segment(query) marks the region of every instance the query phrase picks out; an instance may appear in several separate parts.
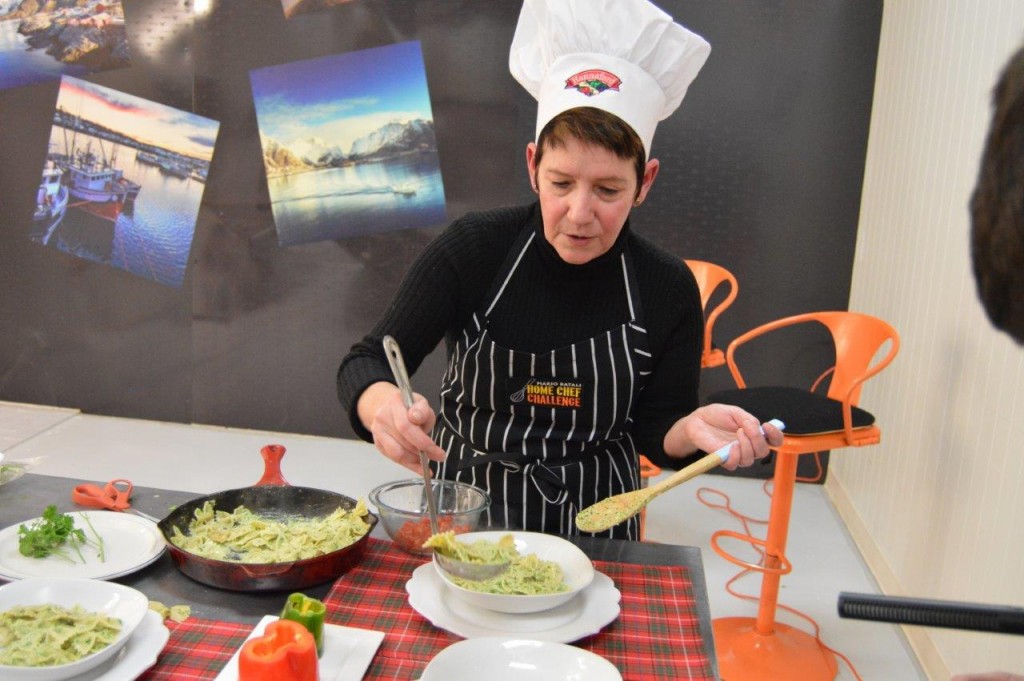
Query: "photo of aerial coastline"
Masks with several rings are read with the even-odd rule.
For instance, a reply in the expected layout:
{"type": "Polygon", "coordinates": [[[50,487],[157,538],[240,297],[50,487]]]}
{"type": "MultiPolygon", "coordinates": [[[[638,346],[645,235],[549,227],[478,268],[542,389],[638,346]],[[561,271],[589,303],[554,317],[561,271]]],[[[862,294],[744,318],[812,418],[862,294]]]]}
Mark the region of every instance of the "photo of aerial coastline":
{"type": "Polygon", "coordinates": [[[286,18],[290,19],[294,16],[301,14],[327,9],[352,2],[354,0],[281,0],[283,10],[286,18]]]}
{"type": "Polygon", "coordinates": [[[0,89],[59,79],[61,75],[82,76],[96,72],[131,66],[130,52],[121,0],[47,0],[0,0],[0,89]]]}
{"type": "Polygon", "coordinates": [[[110,265],[167,286],[182,287],[198,213],[219,127],[219,122],[67,76],[62,76],[50,137],[47,158],[41,173],[30,237],[33,241],[90,261],[110,265]]]}
{"type": "Polygon", "coordinates": [[[446,220],[446,207],[426,75],[419,41],[413,41],[255,70],[250,73],[272,211],[280,245],[285,246],[436,225],[446,220]]]}

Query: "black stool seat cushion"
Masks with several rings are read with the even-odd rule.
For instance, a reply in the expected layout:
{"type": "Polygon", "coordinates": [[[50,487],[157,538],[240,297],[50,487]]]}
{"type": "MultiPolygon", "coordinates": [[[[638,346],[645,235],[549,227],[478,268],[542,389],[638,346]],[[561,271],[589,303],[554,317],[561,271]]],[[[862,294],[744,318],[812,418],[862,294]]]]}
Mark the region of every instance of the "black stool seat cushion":
{"type": "MultiPolygon", "coordinates": [[[[762,422],[775,418],[781,419],[786,424],[785,433],[791,435],[810,435],[840,431],[844,428],[841,402],[800,388],[783,386],[766,386],[718,391],[708,396],[707,402],[729,404],[742,408],[762,422]]],[[[876,421],[871,413],[857,407],[852,407],[851,416],[854,428],[870,426],[876,421]]]]}

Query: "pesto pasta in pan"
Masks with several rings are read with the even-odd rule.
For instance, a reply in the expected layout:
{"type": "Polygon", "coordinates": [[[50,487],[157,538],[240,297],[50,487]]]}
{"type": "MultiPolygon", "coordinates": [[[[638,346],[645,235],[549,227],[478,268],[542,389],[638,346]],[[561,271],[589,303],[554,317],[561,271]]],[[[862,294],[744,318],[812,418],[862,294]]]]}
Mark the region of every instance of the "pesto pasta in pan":
{"type": "Polygon", "coordinates": [[[325,517],[279,520],[259,515],[241,505],[230,511],[218,510],[211,499],[195,510],[193,519],[189,522],[187,535],[175,526],[170,541],[180,548],[193,554],[210,559],[253,564],[283,563],[312,558],[333,552],[353,544],[370,531],[365,502],[361,499],[351,511],[340,507],[325,517]]]}

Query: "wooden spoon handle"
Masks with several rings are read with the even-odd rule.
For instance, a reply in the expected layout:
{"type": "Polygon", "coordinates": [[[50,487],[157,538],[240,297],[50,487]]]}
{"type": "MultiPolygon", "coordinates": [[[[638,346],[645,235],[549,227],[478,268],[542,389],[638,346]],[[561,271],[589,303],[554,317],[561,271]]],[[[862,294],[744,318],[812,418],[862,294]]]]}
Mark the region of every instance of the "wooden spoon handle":
{"type": "Polygon", "coordinates": [[[668,490],[697,476],[709,471],[723,463],[723,459],[716,452],[712,452],[693,463],[678,471],[662,481],[648,488],[648,501],[658,496],[668,490]]]}
{"type": "MultiPolygon", "coordinates": [[[[695,462],[673,474],[664,480],[654,485],[648,489],[648,501],[668,490],[692,478],[709,471],[726,461],[730,450],[736,440],[708,454],[695,462]]],[[[784,430],[785,426],[780,419],[771,419],[770,423],[780,430],[784,430]]],[[[762,426],[761,430],[762,436],[764,432],[762,426]]]]}

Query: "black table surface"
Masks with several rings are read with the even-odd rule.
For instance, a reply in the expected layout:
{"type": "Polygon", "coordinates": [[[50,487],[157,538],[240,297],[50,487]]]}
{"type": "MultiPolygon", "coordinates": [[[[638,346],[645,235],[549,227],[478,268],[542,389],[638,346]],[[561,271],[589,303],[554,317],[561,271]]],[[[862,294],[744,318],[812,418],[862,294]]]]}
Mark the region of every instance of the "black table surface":
{"type": "MultiPolygon", "coordinates": [[[[277,614],[286,595],[281,592],[237,592],[211,587],[191,579],[180,572],[168,553],[164,552],[155,562],[133,573],[112,580],[142,591],[149,599],[169,605],[189,605],[193,615],[201,618],[241,622],[254,624],[267,614],[277,614]]],[[[700,550],[696,547],[573,536],[572,540],[593,560],[651,565],[677,565],[686,567],[692,584],[702,637],[707,643],[707,651],[713,670],[717,672],[709,605],[700,550]]],[[[0,487],[0,529],[39,517],[48,505],[55,503],[60,511],[84,510],[71,501],[71,492],[74,486],[83,482],[103,484],[107,481],[80,480],[29,473],[0,487]]],[[[204,494],[135,486],[131,502],[132,507],[161,519],[179,505],[204,494]]],[[[302,592],[315,598],[324,599],[333,583],[327,583],[303,588],[302,592]]],[[[386,535],[378,522],[373,535],[386,540],[386,535]]]]}

